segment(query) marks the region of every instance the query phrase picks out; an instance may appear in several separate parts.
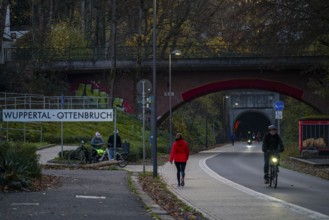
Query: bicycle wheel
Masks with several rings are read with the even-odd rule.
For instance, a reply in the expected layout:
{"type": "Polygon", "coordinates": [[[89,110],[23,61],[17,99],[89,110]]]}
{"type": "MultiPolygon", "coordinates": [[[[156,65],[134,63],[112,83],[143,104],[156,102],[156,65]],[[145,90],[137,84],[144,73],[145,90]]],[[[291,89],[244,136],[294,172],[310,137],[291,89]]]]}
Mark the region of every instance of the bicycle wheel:
{"type": "Polygon", "coordinates": [[[121,155],[121,153],[117,153],[115,158],[117,159],[117,165],[122,168],[126,166],[129,162],[128,159],[128,155],[126,153],[122,153],[121,155]]]}
{"type": "Polygon", "coordinates": [[[273,167],[274,166],[270,165],[270,169],[269,180],[269,186],[271,187],[272,186],[273,176],[273,171],[274,173],[273,167]]]}
{"type": "Polygon", "coordinates": [[[70,164],[73,165],[77,165],[84,164],[85,162],[85,157],[83,152],[81,151],[75,151],[77,150],[73,151],[69,154],[68,159],[70,164]]]}
{"type": "Polygon", "coordinates": [[[274,188],[275,188],[277,187],[278,177],[277,167],[278,168],[277,166],[273,166],[273,175],[272,179],[274,188]]]}

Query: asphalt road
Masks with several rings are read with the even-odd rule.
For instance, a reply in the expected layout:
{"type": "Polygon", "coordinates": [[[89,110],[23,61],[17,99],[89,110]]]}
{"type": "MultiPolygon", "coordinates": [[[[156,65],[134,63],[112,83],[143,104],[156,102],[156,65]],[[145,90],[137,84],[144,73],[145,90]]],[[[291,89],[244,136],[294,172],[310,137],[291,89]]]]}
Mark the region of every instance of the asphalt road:
{"type": "Polygon", "coordinates": [[[209,167],[219,175],[243,186],[278,199],[327,215],[329,215],[328,203],[329,193],[329,181],[316,177],[285,169],[281,167],[278,180],[278,186],[276,189],[264,184],[263,175],[263,155],[260,151],[260,145],[254,143],[252,147],[248,148],[244,143],[235,146],[243,149],[241,152],[221,153],[210,159],[206,162],[209,167]]]}
{"type": "Polygon", "coordinates": [[[133,194],[129,188],[127,181],[127,171],[93,170],[44,170],[43,173],[59,176],[63,176],[63,182],[61,187],[56,187],[50,188],[45,191],[36,192],[4,193],[0,193],[0,220],[23,220],[27,219],[40,220],[66,220],[109,219],[114,220],[131,219],[149,220],[153,219],[137,196],[133,194]]]}

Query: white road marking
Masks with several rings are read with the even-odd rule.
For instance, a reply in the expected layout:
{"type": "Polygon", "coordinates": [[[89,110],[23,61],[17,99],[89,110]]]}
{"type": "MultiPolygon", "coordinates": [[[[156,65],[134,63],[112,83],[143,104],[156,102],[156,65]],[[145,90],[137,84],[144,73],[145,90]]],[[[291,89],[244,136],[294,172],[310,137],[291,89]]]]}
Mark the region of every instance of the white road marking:
{"type": "Polygon", "coordinates": [[[40,204],[38,203],[11,203],[12,206],[37,206],[40,204]]]}
{"type": "Polygon", "coordinates": [[[76,198],[93,199],[106,199],[106,197],[102,196],[90,196],[80,195],[76,195],[76,198]]]}
{"type": "Polygon", "coordinates": [[[284,201],[264,194],[258,192],[238,184],[227,179],[221,176],[209,168],[206,164],[206,160],[216,156],[217,155],[214,155],[199,161],[199,165],[207,174],[216,179],[230,186],[254,197],[268,201],[275,202],[278,204],[280,204],[284,207],[286,207],[293,211],[307,216],[314,219],[329,219],[329,216],[323,214],[303,207],[290,203],[284,201]]]}

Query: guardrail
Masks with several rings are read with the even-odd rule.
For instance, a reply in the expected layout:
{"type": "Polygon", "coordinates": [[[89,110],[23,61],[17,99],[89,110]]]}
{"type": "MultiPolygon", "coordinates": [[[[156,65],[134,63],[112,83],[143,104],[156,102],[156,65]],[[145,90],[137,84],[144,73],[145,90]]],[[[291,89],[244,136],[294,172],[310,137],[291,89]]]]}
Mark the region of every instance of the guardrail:
{"type": "MultiPolygon", "coordinates": [[[[94,96],[45,96],[37,94],[30,94],[12,93],[0,92],[0,122],[2,122],[2,109],[70,109],[101,109],[108,108],[108,97],[94,96]]],[[[32,136],[34,140],[40,139],[40,142],[43,142],[43,126],[47,125],[44,123],[23,122],[19,127],[11,127],[9,122],[0,124],[0,143],[3,141],[9,141],[13,140],[18,141],[22,141],[25,143],[27,139],[31,140],[32,136]]]]}
{"type": "Polygon", "coordinates": [[[86,109],[97,108],[95,109],[103,108],[107,108],[108,104],[108,97],[94,96],[46,96],[35,94],[30,94],[8,93],[2,92],[0,95],[0,108],[3,109],[62,109],[60,108],[67,109],[86,109]]]}
{"type": "Polygon", "coordinates": [[[2,141],[10,141],[11,138],[9,137],[14,136],[15,138],[14,142],[15,141],[22,141],[21,139],[23,136],[23,142],[26,143],[27,137],[33,133],[38,133],[38,134],[40,138],[40,143],[44,142],[43,141],[43,128],[41,123],[40,126],[40,130],[26,128],[26,123],[24,123],[24,127],[22,128],[10,128],[8,123],[6,123],[6,127],[4,128],[0,127],[0,143],[2,143],[2,141]]]}
{"type": "MultiPolygon", "coordinates": [[[[312,44],[305,47],[300,45],[290,46],[289,49],[279,49],[275,51],[264,46],[245,48],[239,48],[238,46],[230,45],[208,45],[185,47],[178,48],[183,52],[181,56],[177,57],[177,59],[193,59],[229,57],[267,57],[272,56],[276,57],[293,56],[328,56],[329,53],[323,49],[317,44],[312,44]]],[[[45,62],[48,61],[86,61],[107,60],[111,60],[111,47],[77,47],[75,48],[64,48],[60,49],[50,48],[4,48],[3,57],[4,62],[9,61],[22,61],[33,60],[45,62]]],[[[121,46],[116,48],[116,60],[146,60],[152,58],[152,47],[143,47],[139,49],[137,47],[127,46],[121,46]]],[[[163,47],[157,47],[157,58],[167,60],[170,49],[164,49],[163,47]]]]}

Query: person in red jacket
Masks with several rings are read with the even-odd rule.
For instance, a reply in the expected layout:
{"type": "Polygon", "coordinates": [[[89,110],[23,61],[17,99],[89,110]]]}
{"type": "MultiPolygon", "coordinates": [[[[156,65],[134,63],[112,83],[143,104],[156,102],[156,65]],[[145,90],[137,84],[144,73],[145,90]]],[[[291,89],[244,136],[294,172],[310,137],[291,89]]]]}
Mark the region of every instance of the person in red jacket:
{"type": "Polygon", "coordinates": [[[181,133],[177,133],[176,135],[176,139],[172,146],[169,162],[172,164],[174,160],[177,170],[177,174],[178,186],[183,186],[185,185],[184,181],[185,175],[185,169],[187,161],[188,160],[190,151],[187,142],[182,138],[182,134],[181,133]]]}

